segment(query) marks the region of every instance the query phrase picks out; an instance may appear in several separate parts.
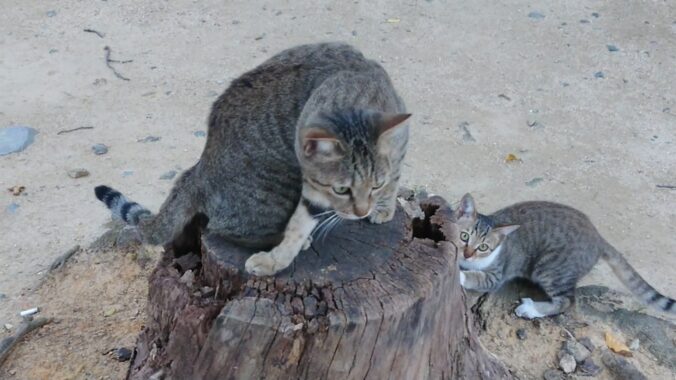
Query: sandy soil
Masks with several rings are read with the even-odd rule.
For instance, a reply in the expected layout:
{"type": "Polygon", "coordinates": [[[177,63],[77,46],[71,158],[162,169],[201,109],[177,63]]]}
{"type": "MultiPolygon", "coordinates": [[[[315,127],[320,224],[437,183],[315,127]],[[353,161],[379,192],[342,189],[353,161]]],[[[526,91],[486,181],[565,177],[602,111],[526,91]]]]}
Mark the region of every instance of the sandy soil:
{"type": "MultiPolygon", "coordinates": [[[[676,296],[675,256],[676,191],[655,185],[676,185],[676,4],[672,2],[582,1],[536,6],[524,0],[497,5],[492,1],[292,2],[262,1],[83,2],[68,0],[52,3],[5,0],[0,15],[0,127],[19,124],[39,130],[35,143],[22,152],[0,158],[0,324],[17,322],[16,311],[42,301],[33,292],[52,260],[76,244],[86,245],[103,232],[110,215],[94,198],[92,188],[101,183],[111,184],[153,209],[158,209],[172,183],[159,177],[168,171],[185,169],[197,161],[205,140],[193,133],[204,130],[210,104],[230,80],[280,50],[296,44],[329,40],[348,41],[384,64],[415,117],[404,182],[410,186],[422,185],[452,201],[471,190],[486,212],[525,199],[550,199],[573,205],[588,213],[600,229],[657,288],[676,296]],[[117,78],[104,62],[104,46],[110,46],[113,59],[134,61],[113,66],[130,81],[117,78]],[[75,168],[86,168],[91,175],[73,180],[66,173],[75,168]],[[102,142],[111,148],[106,155],[93,155],[91,145],[102,142]],[[4,189],[17,185],[26,186],[24,194],[16,197],[4,189]],[[59,135],[60,131],[84,126],[92,128],[59,135]],[[506,164],[505,157],[512,152],[521,160],[506,164]],[[156,142],[137,142],[148,136],[162,137],[156,142]],[[103,37],[83,31],[87,27],[103,33],[103,37]],[[7,208],[14,203],[20,205],[14,213],[7,208]],[[620,51],[609,52],[607,45],[615,45],[620,51]]],[[[623,288],[605,265],[599,265],[584,282],[623,288]]]]}

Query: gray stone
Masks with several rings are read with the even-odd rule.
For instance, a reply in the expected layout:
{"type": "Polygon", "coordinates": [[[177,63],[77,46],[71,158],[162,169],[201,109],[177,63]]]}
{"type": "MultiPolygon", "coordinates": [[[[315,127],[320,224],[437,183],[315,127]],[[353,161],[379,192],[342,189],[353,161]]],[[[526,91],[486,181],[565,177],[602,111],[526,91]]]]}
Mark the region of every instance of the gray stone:
{"type": "Polygon", "coordinates": [[[0,293],[0,300],[6,299],[7,298],[6,294],[2,293],[0,293]]]}
{"type": "Polygon", "coordinates": [[[535,187],[545,180],[544,179],[540,177],[536,177],[524,183],[529,187],[535,187]]]}
{"type": "Polygon", "coordinates": [[[10,203],[5,209],[6,212],[10,214],[15,214],[18,210],[20,206],[19,204],[15,203],[10,203]]]}
{"type": "Polygon", "coordinates": [[[196,137],[206,137],[206,132],[204,131],[199,130],[199,131],[192,132],[194,133],[192,134],[196,137]]]}
{"type": "Polygon", "coordinates": [[[610,44],[606,46],[608,47],[607,48],[609,52],[615,52],[619,51],[619,47],[618,49],[615,45],[610,44]]]}
{"type": "Polygon", "coordinates": [[[601,71],[597,71],[599,72],[594,73],[594,77],[600,79],[605,78],[605,74],[601,71]]]}
{"type": "Polygon", "coordinates": [[[597,12],[592,12],[591,15],[592,17],[599,18],[600,16],[601,15],[597,12]]]}
{"type": "Polygon", "coordinates": [[[76,168],[78,169],[73,169],[68,171],[68,176],[75,179],[84,177],[89,176],[90,173],[86,169],[80,168],[76,168]]]}
{"type": "Polygon", "coordinates": [[[152,136],[148,136],[142,139],[138,139],[137,142],[147,143],[150,142],[156,142],[160,140],[162,138],[158,136],[154,136],[150,135],[152,136]]]}
{"type": "Polygon", "coordinates": [[[578,366],[578,371],[579,375],[584,376],[596,376],[601,373],[603,369],[597,365],[595,363],[592,358],[588,358],[578,366]]]}
{"type": "Polygon", "coordinates": [[[635,351],[639,350],[640,346],[640,341],[637,337],[636,339],[632,340],[628,347],[631,351],[635,351]]]}
{"type": "Polygon", "coordinates": [[[160,176],[160,179],[163,180],[170,180],[174,178],[176,176],[177,172],[175,170],[171,170],[167,172],[166,172],[160,176]]]}
{"type": "Polygon", "coordinates": [[[590,338],[586,337],[582,337],[577,339],[578,342],[583,345],[591,352],[593,352],[595,348],[595,347],[591,341],[590,338]]]}
{"type": "Polygon", "coordinates": [[[11,126],[0,129],[0,156],[23,151],[26,148],[33,143],[35,135],[38,134],[36,130],[32,128],[23,126],[11,126]]]}
{"type": "Polygon", "coordinates": [[[626,380],[647,380],[647,377],[643,374],[632,364],[624,358],[609,351],[604,351],[601,357],[603,363],[614,376],[616,378],[626,380]]]}
{"type": "Polygon", "coordinates": [[[546,380],[565,380],[565,376],[560,370],[554,369],[549,369],[544,372],[543,378],[546,380]]]}
{"type": "Polygon", "coordinates": [[[113,357],[118,361],[123,362],[128,361],[131,359],[132,355],[132,351],[129,349],[123,347],[121,348],[115,349],[113,352],[113,357]]]}
{"type": "Polygon", "coordinates": [[[107,153],[108,151],[108,147],[104,144],[99,143],[92,146],[92,151],[97,155],[103,155],[107,153]]]}
{"type": "Polygon", "coordinates": [[[525,329],[521,328],[516,331],[516,335],[519,340],[524,340],[527,338],[527,334],[525,329]]]}
{"type": "Polygon", "coordinates": [[[577,363],[581,363],[591,355],[591,352],[582,344],[572,339],[571,339],[564,342],[562,346],[562,350],[571,355],[572,355],[577,363]]]}
{"type": "Polygon", "coordinates": [[[562,355],[559,361],[559,366],[566,374],[574,372],[576,367],[576,363],[575,359],[572,355],[565,353],[567,354],[562,355]]]}
{"type": "Polygon", "coordinates": [[[545,15],[540,12],[535,11],[531,11],[533,12],[528,13],[528,17],[533,19],[540,20],[545,18],[545,15]]]}

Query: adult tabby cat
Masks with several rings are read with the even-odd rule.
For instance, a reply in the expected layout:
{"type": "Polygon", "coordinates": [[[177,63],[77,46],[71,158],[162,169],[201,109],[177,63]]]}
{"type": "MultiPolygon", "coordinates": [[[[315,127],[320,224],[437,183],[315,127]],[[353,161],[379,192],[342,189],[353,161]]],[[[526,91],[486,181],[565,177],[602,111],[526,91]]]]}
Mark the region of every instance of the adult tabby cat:
{"type": "Polygon", "coordinates": [[[153,244],[167,243],[178,236],[186,224],[198,213],[208,216],[208,230],[242,245],[272,250],[251,255],[245,266],[247,271],[256,275],[271,275],[287,267],[308,242],[320,218],[367,219],[374,223],[388,222],[393,217],[401,167],[408,141],[407,113],[386,72],[377,62],[367,59],[350,45],[336,43],[323,43],[295,47],[277,54],[256,68],[235,79],[213,105],[209,120],[207,141],[199,162],[180,176],[158,214],[154,214],[109,187],[100,186],[95,189],[96,196],[112,210],[113,215],[138,228],[144,241],[153,244]]]}
{"type": "Polygon", "coordinates": [[[487,292],[498,290],[505,282],[518,277],[527,279],[541,286],[551,301],[536,302],[524,297],[515,311],[519,317],[530,319],[553,315],[563,312],[571,305],[578,280],[590,271],[601,256],[606,260],[620,280],[638,297],[644,302],[667,312],[676,312],[673,299],[663,296],[644,280],[617,250],[602,238],[587,216],[581,212],[565,205],[539,201],[519,203],[502,209],[490,215],[478,214],[472,196],[466,193],[455,213],[459,233],[454,243],[463,254],[459,262],[461,269],[460,280],[463,288],[487,292]]]}

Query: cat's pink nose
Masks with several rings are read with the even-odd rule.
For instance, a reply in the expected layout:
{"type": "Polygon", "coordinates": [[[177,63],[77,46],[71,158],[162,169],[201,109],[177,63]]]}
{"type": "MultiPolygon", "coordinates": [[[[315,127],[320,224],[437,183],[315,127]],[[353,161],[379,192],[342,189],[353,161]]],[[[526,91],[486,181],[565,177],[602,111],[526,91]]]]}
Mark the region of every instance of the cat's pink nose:
{"type": "Polygon", "coordinates": [[[362,218],[368,215],[369,213],[369,208],[367,207],[363,208],[355,206],[354,209],[354,213],[357,217],[362,218]]]}
{"type": "Polygon", "coordinates": [[[470,249],[470,248],[466,246],[464,249],[464,250],[463,254],[465,259],[472,257],[474,253],[474,251],[470,249]]]}

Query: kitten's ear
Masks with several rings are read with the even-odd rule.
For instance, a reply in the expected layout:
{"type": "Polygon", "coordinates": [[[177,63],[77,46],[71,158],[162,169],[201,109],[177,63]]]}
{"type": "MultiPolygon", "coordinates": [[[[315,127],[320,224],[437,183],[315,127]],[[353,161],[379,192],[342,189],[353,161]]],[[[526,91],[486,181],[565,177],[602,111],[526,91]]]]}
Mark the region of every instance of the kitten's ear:
{"type": "Polygon", "coordinates": [[[467,217],[476,218],[477,214],[475,203],[473,197],[467,192],[462,198],[456,212],[458,219],[463,216],[467,217]]]}
{"type": "Polygon", "coordinates": [[[401,113],[403,114],[382,114],[377,124],[378,132],[380,136],[395,129],[399,126],[402,126],[404,121],[405,121],[413,114],[407,113],[408,114],[401,113]]]}
{"type": "Polygon", "coordinates": [[[323,162],[338,160],[344,156],[345,152],[341,143],[337,137],[333,133],[321,128],[311,128],[303,133],[301,140],[303,152],[305,157],[323,162]]]}
{"type": "Polygon", "coordinates": [[[505,225],[507,226],[493,227],[492,231],[499,234],[503,236],[506,236],[517,230],[520,226],[521,225],[505,225]]]}

